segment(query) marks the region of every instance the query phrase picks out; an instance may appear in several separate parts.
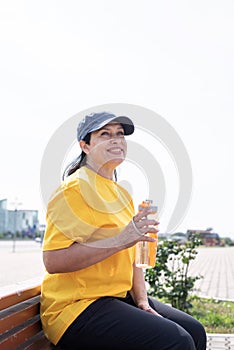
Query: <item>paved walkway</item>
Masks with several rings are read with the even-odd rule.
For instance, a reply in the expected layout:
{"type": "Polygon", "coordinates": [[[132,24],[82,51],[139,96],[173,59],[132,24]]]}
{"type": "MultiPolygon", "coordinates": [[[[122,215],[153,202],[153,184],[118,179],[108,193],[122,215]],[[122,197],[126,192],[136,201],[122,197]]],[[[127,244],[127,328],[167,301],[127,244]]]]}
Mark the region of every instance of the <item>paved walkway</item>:
{"type": "MultiPolygon", "coordinates": [[[[204,277],[196,282],[196,294],[202,296],[207,296],[215,298],[234,300],[234,247],[227,247],[223,248],[219,247],[215,247],[207,248],[203,247],[198,249],[198,254],[195,260],[191,263],[190,274],[195,276],[200,274],[204,277]]],[[[35,241],[17,241],[15,247],[15,252],[12,252],[13,250],[12,242],[0,242],[0,292],[3,293],[8,290],[13,288],[14,289],[26,283],[41,281],[44,273],[40,243],[36,243],[35,241]]]]}
{"type": "Polygon", "coordinates": [[[211,247],[209,248],[203,247],[198,249],[198,254],[195,260],[191,263],[190,270],[190,274],[195,276],[200,274],[204,277],[196,282],[196,294],[200,296],[208,296],[213,298],[233,300],[234,302],[234,247],[211,247]]]}
{"type": "Polygon", "coordinates": [[[38,284],[42,279],[44,272],[44,268],[42,260],[41,247],[40,243],[34,242],[36,241],[16,241],[15,248],[15,252],[13,252],[13,245],[11,241],[0,241],[0,295],[16,290],[20,290],[25,286],[38,284]]]}

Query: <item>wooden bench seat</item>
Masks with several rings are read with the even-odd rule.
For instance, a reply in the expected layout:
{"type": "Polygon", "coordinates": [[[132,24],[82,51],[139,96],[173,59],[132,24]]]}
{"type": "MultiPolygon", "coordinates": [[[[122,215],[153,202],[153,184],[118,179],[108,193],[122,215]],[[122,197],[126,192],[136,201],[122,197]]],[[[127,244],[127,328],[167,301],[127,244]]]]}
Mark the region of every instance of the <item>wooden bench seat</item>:
{"type": "Polygon", "coordinates": [[[0,297],[0,349],[3,350],[49,350],[55,348],[46,338],[43,332],[41,324],[39,311],[40,303],[40,286],[25,289],[25,290],[0,297]]]}

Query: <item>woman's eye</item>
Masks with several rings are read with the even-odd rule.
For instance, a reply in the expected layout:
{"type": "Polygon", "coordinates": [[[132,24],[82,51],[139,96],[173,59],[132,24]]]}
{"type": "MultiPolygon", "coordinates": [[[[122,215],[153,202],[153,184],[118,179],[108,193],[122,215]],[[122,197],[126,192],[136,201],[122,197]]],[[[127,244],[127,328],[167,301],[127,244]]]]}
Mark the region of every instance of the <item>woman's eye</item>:
{"type": "Polygon", "coordinates": [[[109,136],[109,133],[107,131],[103,131],[101,134],[101,136],[109,136]]]}
{"type": "Polygon", "coordinates": [[[123,131],[119,131],[117,134],[117,136],[122,137],[124,137],[124,132],[123,131]]]}

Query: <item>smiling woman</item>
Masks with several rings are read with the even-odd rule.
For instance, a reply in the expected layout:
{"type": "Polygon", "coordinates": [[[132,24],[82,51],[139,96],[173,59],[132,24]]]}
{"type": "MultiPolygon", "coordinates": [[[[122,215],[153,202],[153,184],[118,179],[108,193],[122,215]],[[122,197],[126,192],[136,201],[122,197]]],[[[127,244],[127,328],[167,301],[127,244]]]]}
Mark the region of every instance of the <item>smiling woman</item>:
{"type": "Polygon", "coordinates": [[[42,284],[41,307],[41,318],[44,331],[49,340],[63,349],[110,349],[132,349],[138,347],[145,349],[192,350],[205,350],[206,336],[203,326],[192,317],[148,297],[146,291],[143,270],[135,266],[135,244],[141,241],[152,242],[156,239],[146,236],[149,232],[158,233],[158,221],[146,218],[151,212],[148,207],[135,215],[132,198],[126,190],[113,180],[115,169],[124,161],[127,151],[127,143],[125,137],[135,132],[132,120],[125,116],[117,116],[111,113],[101,112],[85,116],[78,126],[77,137],[82,153],[65,171],[66,178],[53,195],[48,205],[47,214],[47,223],[43,245],[43,260],[47,271],[42,284]]]}
{"type": "Polygon", "coordinates": [[[106,150],[106,160],[98,157],[101,163],[98,169],[105,172],[106,162],[112,160],[113,163],[115,158],[118,166],[124,159],[126,155],[126,150],[127,148],[124,136],[132,134],[134,131],[134,126],[130,118],[121,116],[117,118],[114,114],[103,112],[101,113],[96,113],[88,115],[85,118],[79,125],[77,131],[77,136],[82,152],[73,162],[68,165],[64,172],[64,176],[72,174],[83,165],[87,165],[86,155],[89,154],[90,162],[89,167],[95,169],[97,166],[97,160],[94,160],[95,156],[98,156],[98,149],[96,143],[101,144],[105,141],[109,141],[109,146],[106,150]],[[119,141],[123,138],[123,142],[119,141]],[[91,138],[91,132],[92,134],[92,141],[91,138]]]}
{"type": "Polygon", "coordinates": [[[88,144],[84,141],[80,141],[80,146],[83,151],[87,156],[86,166],[91,168],[97,173],[102,176],[106,178],[113,179],[113,172],[116,167],[117,166],[122,163],[125,158],[126,154],[127,147],[126,142],[124,135],[124,130],[121,124],[112,122],[106,125],[99,130],[94,132],[91,134],[90,143],[88,144]]]}

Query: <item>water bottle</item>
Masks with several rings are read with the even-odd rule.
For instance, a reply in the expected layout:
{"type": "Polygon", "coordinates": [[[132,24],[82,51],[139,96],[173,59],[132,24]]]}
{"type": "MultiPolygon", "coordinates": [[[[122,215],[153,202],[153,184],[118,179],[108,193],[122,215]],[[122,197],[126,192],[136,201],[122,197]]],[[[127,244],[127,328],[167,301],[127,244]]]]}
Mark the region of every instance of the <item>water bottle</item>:
{"type": "MultiPolygon", "coordinates": [[[[146,268],[151,268],[155,266],[157,249],[158,237],[157,233],[154,232],[150,232],[145,235],[149,237],[155,238],[155,242],[150,242],[142,241],[137,243],[136,246],[136,254],[135,263],[137,267],[146,268]]],[[[153,205],[153,201],[148,199],[144,201],[138,206],[138,208],[139,212],[143,210],[144,208],[148,208],[152,210],[152,213],[148,214],[147,219],[152,220],[157,220],[158,208],[158,207],[153,205]]]]}

